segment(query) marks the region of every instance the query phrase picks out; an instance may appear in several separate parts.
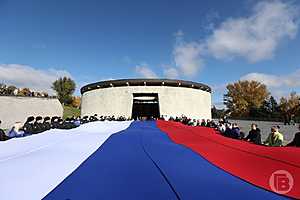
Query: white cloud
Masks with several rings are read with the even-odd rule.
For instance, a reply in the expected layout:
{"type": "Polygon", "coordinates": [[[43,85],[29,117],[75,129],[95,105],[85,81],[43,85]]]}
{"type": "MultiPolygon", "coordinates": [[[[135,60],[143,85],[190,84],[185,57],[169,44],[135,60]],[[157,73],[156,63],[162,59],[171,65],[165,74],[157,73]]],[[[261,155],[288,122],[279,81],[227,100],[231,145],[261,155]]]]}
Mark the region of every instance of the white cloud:
{"type": "Polygon", "coordinates": [[[250,73],[245,75],[240,78],[242,80],[254,80],[262,83],[266,85],[270,91],[272,95],[278,98],[282,96],[287,96],[291,91],[296,89],[300,87],[300,69],[299,69],[294,72],[294,73],[282,75],[278,75],[261,73],[250,73]]]}
{"type": "Polygon", "coordinates": [[[217,85],[213,85],[211,86],[213,94],[214,93],[224,93],[224,92],[226,89],[227,84],[219,84],[217,85]]]}
{"type": "Polygon", "coordinates": [[[259,2],[253,9],[252,13],[249,17],[239,18],[231,18],[226,20],[217,28],[213,30],[212,35],[206,39],[206,43],[209,53],[218,58],[230,59],[238,56],[243,57],[252,62],[256,62],[262,60],[271,58],[274,54],[276,49],[281,41],[286,38],[293,39],[297,33],[298,27],[298,23],[297,19],[299,10],[295,5],[283,1],[275,0],[273,1],[267,1],[259,2]]]}
{"type": "Polygon", "coordinates": [[[33,90],[38,91],[44,91],[50,93],[48,94],[53,94],[54,92],[51,88],[52,83],[58,78],[62,76],[66,76],[71,77],[70,73],[66,71],[62,70],[49,69],[45,70],[36,69],[30,66],[17,64],[0,64],[0,83],[3,83],[7,85],[14,85],[17,87],[22,88],[27,87],[33,90]]]}
{"type": "Polygon", "coordinates": [[[184,32],[182,30],[178,30],[178,31],[174,33],[175,38],[178,39],[182,38],[184,36],[184,32]]]}
{"type": "MultiPolygon", "coordinates": [[[[212,30],[207,36],[198,40],[185,42],[184,37],[184,32],[180,30],[173,34],[176,41],[172,52],[174,69],[163,72],[165,76],[172,72],[174,76],[176,72],[181,76],[192,77],[198,74],[204,66],[204,61],[207,56],[212,56],[218,59],[222,59],[229,60],[238,57],[244,58],[251,62],[256,62],[272,58],[281,43],[285,40],[289,40],[294,39],[298,31],[299,21],[299,7],[291,1],[277,0],[265,0],[257,3],[252,9],[250,15],[243,17],[226,19],[217,26],[214,19],[220,19],[218,13],[214,13],[207,19],[209,26],[212,30]]],[[[146,74],[146,76],[155,76],[157,75],[146,66],[139,68],[140,74],[146,74]]]]}
{"type": "Polygon", "coordinates": [[[164,71],[164,75],[166,78],[175,79],[179,77],[179,74],[177,69],[175,68],[170,67],[170,68],[165,69],[164,71]]]}
{"type": "Polygon", "coordinates": [[[173,49],[173,54],[176,67],[183,73],[183,75],[190,77],[195,76],[200,70],[203,65],[203,61],[201,58],[202,48],[201,44],[200,44],[196,42],[188,42],[190,43],[182,42],[178,42],[175,46],[174,51],[173,49]]]}
{"type": "Polygon", "coordinates": [[[276,75],[260,73],[250,73],[245,75],[241,77],[241,80],[253,80],[258,81],[263,83],[269,87],[273,88],[286,87],[292,88],[295,87],[300,87],[300,69],[299,69],[294,72],[295,73],[284,75],[276,75]]]}
{"type": "Polygon", "coordinates": [[[156,78],[158,77],[157,74],[150,69],[147,64],[142,64],[144,65],[139,65],[135,67],[135,69],[136,73],[137,73],[143,77],[146,78],[156,78]]]}
{"type": "Polygon", "coordinates": [[[216,23],[218,19],[219,21],[220,17],[220,16],[218,12],[213,10],[214,11],[208,11],[208,12],[204,17],[204,19],[202,23],[201,23],[204,28],[204,30],[209,31],[211,31],[215,29],[216,23]]]}
{"type": "Polygon", "coordinates": [[[214,102],[213,105],[214,106],[218,109],[226,109],[226,107],[224,103],[222,102],[214,102]]]}

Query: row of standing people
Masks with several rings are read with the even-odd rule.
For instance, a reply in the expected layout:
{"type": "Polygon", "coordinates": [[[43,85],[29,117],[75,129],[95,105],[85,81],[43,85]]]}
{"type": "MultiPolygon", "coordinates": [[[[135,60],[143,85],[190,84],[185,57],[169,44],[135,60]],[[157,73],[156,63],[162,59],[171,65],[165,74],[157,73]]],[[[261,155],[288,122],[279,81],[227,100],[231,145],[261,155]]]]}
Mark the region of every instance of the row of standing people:
{"type": "MultiPolygon", "coordinates": [[[[247,141],[258,145],[275,146],[284,146],[284,137],[280,130],[280,126],[272,126],[270,132],[268,136],[265,140],[262,140],[261,131],[256,123],[252,123],[249,131],[247,137],[244,132],[242,132],[237,123],[230,123],[226,120],[220,120],[218,124],[212,120],[204,120],[206,119],[200,120],[191,119],[184,116],[180,117],[170,117],[169,120],[172,121],[180,122],[186,125],[193,126],[200,126],[205,127],[214,128],[224,136],[234,139],[238,139],[247,141]]],[[[300,132],[296,132],[293,140],[285,146],[289,146],[300,147],[300,132]]],[[[300,123],[298,126],[299,131],[300,131],[300,123]]]]}
{"type": "Polygon", "coordinates": [[[4,141],[13,138],[18,137],[22,137],[41,133],[48,130],[53,129],[69,129],[74,128],[80,125],[80,121],[79,121],[75,118],[68,118],[64,120],[61,117],[55,116],[51,118],[49,117],[44,117],[44,118],[40,116],[35,117],[31,116],[29,117],[28,117],[24,124],[20,122],[16,122],[11,129],[10,129],[6,132],[5,133],[2,129],[1,132],[0,137],[0,141],[4,141]]]}
{"type": "MultiPolygon", "coordinates": [[[[6,132],[1,129],[0,130],[0,141],[4,141],[12,138],[19,137],[30,136],[28,135],[38,134],[51,129],[70,129],[75,128],[83,124],[96,121],[121,121],[132,120],[126,118],[122,116],[118,117],[112,116],[100,116],[99,118],[97,114],[91,116],[77,117],[69,117],[64,120],[61,117],[55,116],[51,118],[49,117],[44,117],[44,118],[40,116],[35,117],[33,116],[28,117],[25,123],[17,122],[13,125],[13,127],[6,132]]],[[[0,120],[0,124],[1,126],[1,122],[0,120]]]]}
{"type": "MultiPolygon", "coordinates": [[[[251,127],[249,132],[247,136],[245,138],[245,133],[242,132],[238,126],[237,122],[232,124],[228,123],[220,122],[217,128],[218,131],[223,135],[234,139],[238,139],[245,140],[252,143],[259,145],[263,145],[276,147],[283,146],[284,144],[284,137],[282,133],[280,131],[280,127],[278,126],[272,126],[269,134],[266,139],[262,142],[261,131],[255,123],[251,124],[251,127]]],[[[296,132],[294,139],[289,143],[285,146],[291,146],[300,147],[300,132],[296,132]]],[[[300,129],[300,124],[298,127],[299,131],[300,129]]]]}

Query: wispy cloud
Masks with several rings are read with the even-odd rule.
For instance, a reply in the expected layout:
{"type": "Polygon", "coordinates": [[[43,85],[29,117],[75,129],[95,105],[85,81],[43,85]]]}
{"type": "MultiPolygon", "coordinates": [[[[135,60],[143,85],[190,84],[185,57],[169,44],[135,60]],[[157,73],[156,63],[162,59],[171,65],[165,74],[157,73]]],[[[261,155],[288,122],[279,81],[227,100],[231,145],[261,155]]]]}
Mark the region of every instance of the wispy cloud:
{"type": "Polygon", "coordinates": [[[200,24],[205,28],[203,29],[210,32],[215,29],[216,25],[216,22],[220,17],[219,13],[215,11],[208,11],[208,13],[204,16],[203,20],[204,21],[200,24]]]}
{"type": "Polygon", "coordinates": [[[253,80],[258,81],[265,84],[274,96],[279,97],[288,95],[293,89],[298,88],[300,87],[300,69],[299,69],[294,72],[289,74],[278,75],[262,73],[255,73],[257,72],[247,74],[241,77],[241,80],[253,80]]]}
{"type": "Polygon", "coordinates": [[[263,1],[255,5],[250,16],[241,18],[231,18],[224,21],[220,26],[213,30],[212,34],[206,40],[206,45],[209,53],[218,59],[231,59],[238,56],[245,58],[251,62],[255,62],[271,58],[274,54],[281,41],[285,39],[293,39],[297,33],[298,27],[298,22],[297,18],[299,15],[299,8],[296,6],[286,1],[275,0],[273,1],[263,1]]]}
{"type": "Polygon", "coordinates": [[[17,64],[0,64],[0,83],[3,83],[9,85],[14,85],[21,88],[27,87],[34,90],[39,91],[44,91],[53,94],[54,92],[51,88],[52,83],[58,78],[62,76],[65,76],[72,77],[70,73],[64,70],[57,70],[52,68],[44,70],[36,69],[30,66],[17,64]]]}
{"type": "Polygon", "coordinates": [[[143,65],[139,65],[135,67],[135,70],[137,74],[145,78],[156,78],[158,77],[157,74],[150,69],[147,64],[141,64],[143,65]]]}
{"type": "Polygon", "coordinates": [[[282,41],[294,39],[298,31],[299,21],[299,7],[291,1],[275,0],[261,1],[254,5],[249,15],[245,17],[233,18],[226,19],[217,25],[214,19],[219,18],[218,13],[213,13],[206,21],[211,21],[209,27],[209,32],[206,37],[191,41],[185,41],[183,30],[179,30],[174,34],[176,41],[172,53],[174,68],[180,75],[187,77],[191,77],[199,73],[204,66],[205,60],[208,56],[223,60],[230,60],[238,57],[246,59],[249,63],[258,62],[264,60],[271,59],[275,54],[282,41]]]}
{"type": "Polygon", "coordinates": [[[251,73],[247,74],[240,78],[243,80],[255,80],[263,83],[270,87],[276,88],[283,87],[300,87],[300,68],[298,71],[297,69],[294,73],[286,75],[276,75],[261,73],[251,73]]]}
{"type": "Polygon", "coordinates": [[[203,59],[201,58],[201,54],[203,50],[202,45],[196,42],[189,42],[189,43],[182,41],[180,41],[176,43],[176,44],[173,51],[174,61],[176,66],[185,76],[190,77],[194,76],[199,72],[203,65],[203,59]]]}
{"type": "Polygon", "coordinates": [[[166,78],[175,79],[179,77],[179,74],[177,69],[176,68],[168,67],[170,68],[166,68],[164,71],[164,75],[166,78]]]}
{"type": "Polygon", "coordinates": [[[176,66],[184,75],[190,77],[198,73],[204,65],[205,56],[212,56],[218,59],[230,60],[236,57],[242,57],[251,62],[257,62],[263,60],[272,58],[281,42],[285,39],[293,39],[297,34],[299,23],[299,8],[295,5],[286,1],[274,0],[272,1],[263,1],[258,3],[253,7],[251,15],[247,17],[237,18],[229,18],[224,21],[217,27],[214,23],[211,27],[212,31],[208,36],[199,41],[185,42],[183,33],[180,29],[175,35],[176,39],[176,44],[173,50],[173,54],[176,66]]]}

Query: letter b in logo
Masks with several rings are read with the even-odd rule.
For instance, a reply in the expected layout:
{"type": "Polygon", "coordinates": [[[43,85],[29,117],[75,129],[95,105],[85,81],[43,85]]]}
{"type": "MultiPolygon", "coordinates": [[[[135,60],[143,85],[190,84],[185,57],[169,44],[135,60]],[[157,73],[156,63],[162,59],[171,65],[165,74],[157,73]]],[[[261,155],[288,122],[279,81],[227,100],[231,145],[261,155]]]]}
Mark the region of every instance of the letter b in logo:
{"type": "Polygon", "coordinates": [[[293,179],[292,175],[288,172],[284,170],[278,170],[273,173],[272,174],[269,180],[269,184],[272,190],[277,193],[281,194],[285,194],[289,192],[292,189],[294,180],[293,179]]]}

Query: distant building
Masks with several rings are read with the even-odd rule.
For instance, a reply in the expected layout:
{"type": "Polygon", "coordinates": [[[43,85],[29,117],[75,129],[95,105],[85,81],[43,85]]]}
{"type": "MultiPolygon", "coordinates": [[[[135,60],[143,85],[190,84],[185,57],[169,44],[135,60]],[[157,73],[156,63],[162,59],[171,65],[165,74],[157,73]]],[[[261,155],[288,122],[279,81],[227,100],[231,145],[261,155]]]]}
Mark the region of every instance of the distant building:
{"type": "Polygon", "coordinates": [[[124,79],[120,80],[112,80],[93,83],[85,86],[81,88],[82,99],[81,108],[81,116],[98,114],[100,116],[122,116],[135,118],[140,117],[155,117],[164,116],[168,117],[173,116],[173,117],[185,115],[186,116],[195,119],[211,119],[211,89],[209,86],[199,83],[188,81],[164,79],[124,79]]]}

